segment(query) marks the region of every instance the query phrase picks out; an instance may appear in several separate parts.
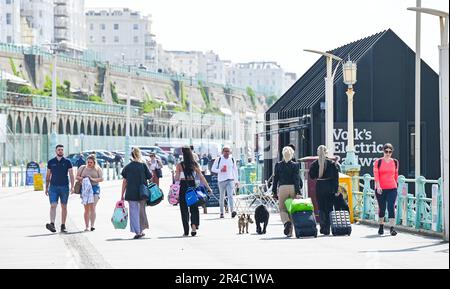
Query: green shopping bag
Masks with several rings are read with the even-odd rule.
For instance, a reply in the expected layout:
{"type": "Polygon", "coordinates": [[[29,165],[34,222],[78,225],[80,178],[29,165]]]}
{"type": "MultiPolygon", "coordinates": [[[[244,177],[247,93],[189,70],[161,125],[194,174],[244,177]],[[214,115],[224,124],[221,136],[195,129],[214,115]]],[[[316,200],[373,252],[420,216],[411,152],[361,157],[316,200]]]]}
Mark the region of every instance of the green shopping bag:
{"type": "Polygon", "coordinates": [[[311,198],[307,198],[305,199],[287,199],[285,202],[286,207],[289,213],[289,214],[293,214],[297,212],[314,211],[314,207],[311,198]]]}

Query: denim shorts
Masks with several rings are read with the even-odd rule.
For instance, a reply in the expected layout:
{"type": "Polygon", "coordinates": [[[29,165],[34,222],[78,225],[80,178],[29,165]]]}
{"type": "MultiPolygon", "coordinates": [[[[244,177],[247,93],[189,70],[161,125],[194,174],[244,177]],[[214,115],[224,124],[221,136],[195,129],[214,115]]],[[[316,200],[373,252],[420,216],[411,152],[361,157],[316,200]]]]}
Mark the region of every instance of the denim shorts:
{"type": "Polygon", "coordinates": [[[95,185],[93,186],[92,187],[92,188],[94,196],[95,196],[99,197],[100,193],[100,187],[99,185],[95,185]]]}
{"type": "Polygon", "coordinates": [[[68,203],[69,193],[69,185],[61,186],[54,186],[50,185],[49,190],[49,196],[50,204],[58,203],[59,199],[61,200],[61,204],[65,205],[68,203]]]}

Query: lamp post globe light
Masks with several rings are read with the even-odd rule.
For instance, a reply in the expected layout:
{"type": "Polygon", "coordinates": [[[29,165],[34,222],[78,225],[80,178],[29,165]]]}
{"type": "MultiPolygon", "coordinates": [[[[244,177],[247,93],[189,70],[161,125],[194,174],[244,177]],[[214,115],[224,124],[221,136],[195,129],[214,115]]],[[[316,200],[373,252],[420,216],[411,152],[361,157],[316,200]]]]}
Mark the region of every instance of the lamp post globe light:
{"type": "Polygon", "coordinates": [[[449,13],[447,12],[428,8],[416,7],[411,7],[406,9],[408,10],[433,15],[439,17],[441,42],[439,46],[439,92],[440,114],[440,140],[441,162],[441,174],[443,198],[443,208],[444,232],[443,236],[445,241],[449,241],[449,222],[450,224],[449,215],[449,152],[448,148],[449,140],[449,40],[448,36],[449,32],[449,13]]]}
{"type": "Polygon", "coordinates": [[[343,81],[348,87],[346,92],[348,99],[348,144],[346,150],[346,156],[345,161],[343,165],[343,170],[347,173],[353,174],[350,172],[358,173],[359,175],[360,168],[357,157],[355,153],[354,140],[354,124],[353,103],[353,99],[355,92],[353,89],[353,85],[357,82],[357,64],[351,61],[349,56],[349,60],[343,65],[343,81]]]}

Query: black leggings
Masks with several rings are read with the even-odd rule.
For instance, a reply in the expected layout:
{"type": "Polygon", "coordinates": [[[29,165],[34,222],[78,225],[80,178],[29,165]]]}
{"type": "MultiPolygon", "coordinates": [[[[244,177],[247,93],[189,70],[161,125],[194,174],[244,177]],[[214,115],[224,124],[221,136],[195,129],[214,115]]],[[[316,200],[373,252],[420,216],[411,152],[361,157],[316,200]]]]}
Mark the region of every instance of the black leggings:
{"type": "Polygon", "coordinates": [[[379,210],[379,217],[380,219],[385,217],[386,207],[388,210],[388,218],[390,219],[394,219],[395,217],[395,204],[397,196],[397,189],[389,189],[385,190],[382,190],[382,194],[381,195],[376,192],[376,197],[378,202],[379,210]]]}
{"type": "Polygon", "coordinates": [[[190,187],[195,187],[195,180],[180,180],[180,191],[179,200],[181,216],[183,225],[184,233],[186,235],[188,235],[190,230],[189,225],[189,213],[191,218],[191,225],[196,225],[198,228],[200,221],[198,205],[195,205],[188,207],[185,198],[187,189],[190,187]]]}

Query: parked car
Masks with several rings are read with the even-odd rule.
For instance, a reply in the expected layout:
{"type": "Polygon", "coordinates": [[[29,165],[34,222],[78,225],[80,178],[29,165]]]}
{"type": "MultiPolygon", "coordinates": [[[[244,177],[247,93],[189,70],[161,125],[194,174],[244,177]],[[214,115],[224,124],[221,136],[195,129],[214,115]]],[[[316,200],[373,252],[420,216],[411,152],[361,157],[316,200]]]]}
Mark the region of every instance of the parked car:
{"type": "Polygon", "coordinates": [[[83,154],[87,156],[86,157],[91,154],[95,154],[96,158],[99,163],[99,165],[107,162],[112,163],[114,162],[114,158],[110,155],[106,153],[105,154],[105,150],[87,150],[89,151],[84,151],[83,154]]]}
{"type": "Polygon", "coordinates": [[[168,163],[168,154],[163,151],[160,147],[154,146],[137,146],[143,153],[143,154],[145,157],[144,153],[148,154],[151,153],[155,153],[161,160],[164,165],[167,165],[168,163]]]}

